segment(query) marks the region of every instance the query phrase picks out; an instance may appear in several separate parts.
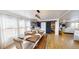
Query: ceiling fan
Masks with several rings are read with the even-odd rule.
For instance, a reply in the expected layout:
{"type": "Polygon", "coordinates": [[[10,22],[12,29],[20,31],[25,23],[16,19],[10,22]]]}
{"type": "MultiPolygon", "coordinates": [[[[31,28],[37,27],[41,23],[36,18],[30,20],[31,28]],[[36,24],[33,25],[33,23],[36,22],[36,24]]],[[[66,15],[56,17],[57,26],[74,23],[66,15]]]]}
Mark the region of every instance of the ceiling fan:
{"type": "Polygon", "coordinates": [[[39,10],[35,10],[39,13],[41,12],[39,10]]]}
{"type": "Polygon", "coordinates": [[[34,16],[36,17],[40,19],[42,18],[38,15],[40,12],[39,10],[36,10],[37,14],[34,16]]]}

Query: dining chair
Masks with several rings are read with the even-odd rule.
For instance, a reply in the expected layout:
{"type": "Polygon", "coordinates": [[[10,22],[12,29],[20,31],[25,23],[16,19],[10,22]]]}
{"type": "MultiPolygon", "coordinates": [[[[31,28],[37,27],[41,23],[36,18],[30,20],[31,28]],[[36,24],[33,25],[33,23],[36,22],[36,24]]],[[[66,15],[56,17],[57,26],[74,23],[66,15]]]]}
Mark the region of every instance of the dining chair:
{"type": "Polygon", "coordinates": [[[22,40],[18,40],[19,38],[15,39],[13,39],[15,45],[17,49],[22,49],[23,48],[22,45],[23,41],[22,40]]]}

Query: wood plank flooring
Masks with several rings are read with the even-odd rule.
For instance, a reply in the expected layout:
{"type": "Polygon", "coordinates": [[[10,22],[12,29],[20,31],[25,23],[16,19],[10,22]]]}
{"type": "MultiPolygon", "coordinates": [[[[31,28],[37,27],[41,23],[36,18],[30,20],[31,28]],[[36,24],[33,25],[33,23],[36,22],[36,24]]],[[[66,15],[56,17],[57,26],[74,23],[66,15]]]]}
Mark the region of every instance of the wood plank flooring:
{"type": "MultiPolygon", "coordinates": [[[[47,35],[47,40],[46,49],[79,49],[79,41],[74,41],[74,35],[72,34],[64,34],[57,36],[54,35],[54,33],[50,33],[48,34],[47,35]]],[[[43,43],[40,45],[39,46],[41,47],[45,44],[43,43]]],[[[9,49],[11,49],[10,47],[9,49]]],[[[43,49],[42,47],[41,49],[43,49]]],[[[11,46],[12,46],[12,45],[11,44],[11,46]]],[[[7,49],[8,49],[8,48],[7,47],[7,49]]]]}
{"type": "Polygon", "coordinates": [[[53,33],[49,33],[47,37],[47,49],[78,49],[79,47],[79,41],[74,41],[74,37],[73,34],[67,34],[59,35],[59,37],[54,35],[53,33]]]}

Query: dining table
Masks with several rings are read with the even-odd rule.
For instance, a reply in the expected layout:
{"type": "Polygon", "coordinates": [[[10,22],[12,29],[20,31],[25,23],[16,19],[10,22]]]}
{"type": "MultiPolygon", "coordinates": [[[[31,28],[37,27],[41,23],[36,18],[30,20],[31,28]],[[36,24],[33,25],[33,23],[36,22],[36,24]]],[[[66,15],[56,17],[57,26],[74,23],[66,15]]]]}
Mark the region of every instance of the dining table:
{"type": "Polygon", "coordinates": [[[21,43],[20,43],[22,47],[22,49],[34,49],[35,47],[41,39],[43,37],[44,33],[43,32],[41,33],[29,34],[26,35],[21,37],[22,36],[18,37],[16,38],[18,38],[17,41],[19,40],[23,42],[21,43]]]}

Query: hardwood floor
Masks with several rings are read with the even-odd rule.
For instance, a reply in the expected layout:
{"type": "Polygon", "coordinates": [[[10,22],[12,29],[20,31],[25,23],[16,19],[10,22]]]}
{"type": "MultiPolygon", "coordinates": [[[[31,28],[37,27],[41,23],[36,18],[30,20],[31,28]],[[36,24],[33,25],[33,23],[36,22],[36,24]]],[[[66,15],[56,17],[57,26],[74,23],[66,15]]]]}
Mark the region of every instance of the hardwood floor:
{"type": "Polygon", "coordinates": [[[47,49],[75,49],[79,48],[79,41],[74,41],[74,37],[73,34],[64,34],[64,32],[61,36],[60,34],[59,37],[55,36],[53,33],[49,33],[47,37],[47,49]]]}
{"type": "MultiPolygon", "coordinates": [[[[44,41],[45,43],[45,40],[47,40],[46,49],[79,49],[79,41],[74,41],[74,37],[73,34],[66,34],[62,33],[64,34],[57,36],[54,35],[54,33],[51,33],[47,34],[47,39],[43,40],[42,42],[39,42],[43,44],[39,45],[39,48],[37,47],[36,49],[44,49],[45,48],[44,45],[45,47],[44,41]]],[[[11,46],[12,46],[12,45],[11,44],[11,46]]],[[[9,48],[10,50],[10,47],[9,48]]]]}
{"type": "Polygon", "coordinates": [[[46,47],[47,39],[47,35],[44,35],[36,46],[35,49],[45,49],[46,47]]]}

